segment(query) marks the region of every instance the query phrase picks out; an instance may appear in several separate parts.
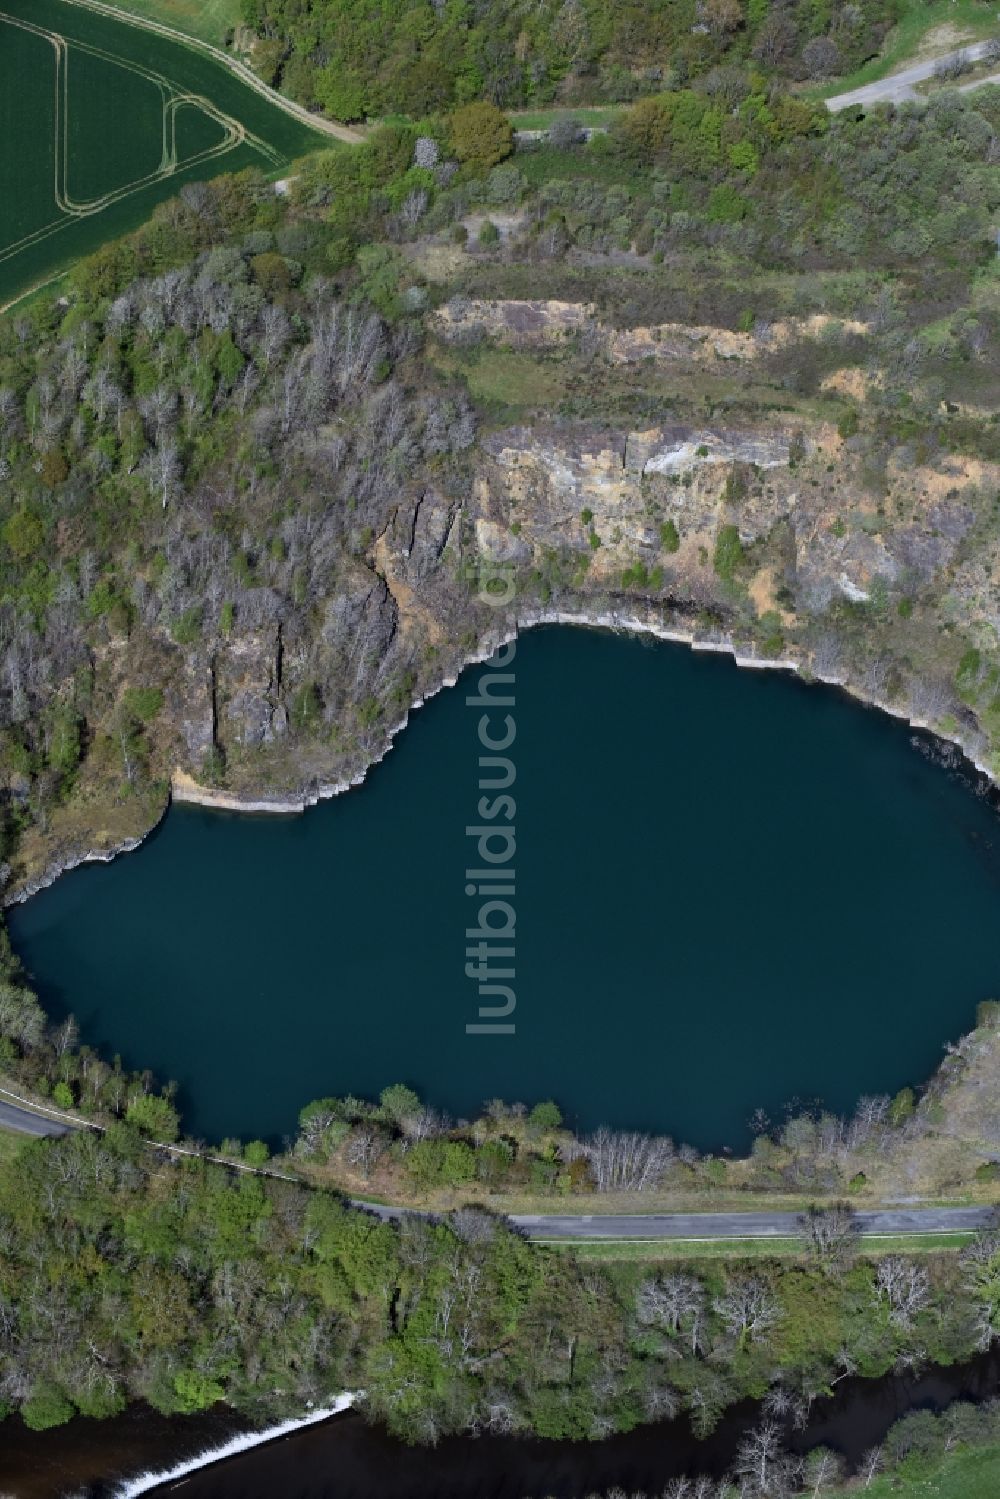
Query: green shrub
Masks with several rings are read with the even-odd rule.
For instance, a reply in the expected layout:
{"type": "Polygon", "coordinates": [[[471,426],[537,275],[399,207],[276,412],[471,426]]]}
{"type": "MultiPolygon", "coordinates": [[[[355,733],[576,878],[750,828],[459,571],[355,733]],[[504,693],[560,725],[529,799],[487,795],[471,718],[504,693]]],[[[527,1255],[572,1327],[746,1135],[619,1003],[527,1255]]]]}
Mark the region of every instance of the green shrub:
{"type": "Polygon", "coordinates": [[[209,1408],[223,1399],[225,1392],[224,1387],[218,1382],[199,1370],[190,1369],[178,1372],[174,1379],[174,1388],[176,1393],[178,1411],[184,1414],[192,1414],[209,1408]]]}
{"type": "Polygon", "coordinates": [[[496,1185],[503,1182],[509,1173],[514,1157],[513,1147],[506,1141],[487,1141],[475,1151],[475,1169],[477,1178],[488,1185],[496,1185]]]}
{"type": "Polygon", "coordinates": [[[455,1186],[473,1179],[476,1173],[476,1154],[472,1146],[463,1141],[450,1141],[438,1139],[422,1140],[412,1147],[405,1155],[406,1169],[416,1185],[422,1188],[455,1186]]]}
{"type": "Polygon", "coordinates": [[[557,1130],[562,1124],[562,1114],[556,1103],[550,1099],[537,1103],[532,1109],[528,1117],[529,1126],[538,1132],[557,1130]]]}
{"type": "Polygon", "coordinates": [[[132,687],[125,690],[123,698],[123,707],[129,716],[143,723],[151,722],[159,713],[163,707],[164,695],[162,689],[151,687],[132,687]]]}
{"type": "Polygon", "coordinates": [[[316,725],[321,715],[322,703],[318,688],[313,684],[305,684],[294,693],[291,700],[289,718],[291,724],[296,730],[307,731],[316,725]]]}
{"type": "Polygon", "coordinates": [[[898,1091],[891,1101],[889,1111],[889,1120],[892,1125],[897,1127],[905,1123],[914,1114],[916,1106],[916,1096],[914,1090],[910,1087],[904,1087],[898,1091]]]}
{"type": "Polygon", "coordinates": [[[459,161],[480,170],[494,166],[512,154],[514,144],[512,123],[503,112],[492,103],[481,101],[460,107],[451,115],[448,126],[451,147],[459,161]]]}
{"type": "Polygon", "coordinates": [[[179,1127],[179,1115],[168,1099],[152,1094],[137,1094],[129,1101],[126,1113],[126,1119],[137,1126],[143,1133],[158,1141],[171,1142],[177,1139],[179,1127]]]}
{"type": "Polygon", "coordinates": [[[184,646],[193,644],[199,640],[201,633],[201,611],[200,606],[193,606],[173,621],[171,628],[171,633],[174,640],[178,645],[184,646]]]}
{"type": "Polygon", "coordinates": [[[963,653],[955,675],[956,684],[960,691],[968,692],[976,685],[982,666],[981,652],[976,647],[970,647],[963,653]]]}
{"type": "Polygon", "coordinates": [[[414,1090],[403,1084],[394,1084],[383,1089],[380,1095],[381,1112],[392,1123],[399,1126],[408,1118],[413,1118],[420,1114],[422,1106],[419,1096],[414,1090]]]}
{"type": "Polygon", "coordinates": [[[27,509],[22,509],[15,512],[3,525],[3,540],[18,561],[23,562],[37,555],[44,542],[45,532],[44,525],[37,515],[27,509]]]}
{"type": "Polygon", "coordinates": [[[713,564],[716,573],[722,580],[730,580],[744,559],[745,553],[736,525],[729,524],[721,527],[718,534],[714,551],[713,564]]]}
{"type": "Polygon", "coordinates": [[[746,198],[735,189],[727,184],[721,184],[713,189],[709,197],[707,208],[707,216],[710,222],[721,223],[737,223],[746,218],[750,211],[750,205],[746,198]]]}
{"type": "Polygon", "coordinates": [[[33,1431],[42,1431],[64,1424],[73,1418],[75,1411],[74,1406],[56,1386],[49,1384],[41,1384],[34,1388],[30,1397],[21,1408],[21,1414],[26,1426],[33,1431]]]}
{"type": "Polygon", "coordinates": [[[680,537],[677,526],[672,519],[668,519],[660,527],[660,541],[667,553],[676,553],[680,546],[680,537]]]}
{"type": "Polygon", "coordinates": [[[63,703],[58,705],[49,718],[48,731],[47,762],[52,769],[64,776],[71,775],[79,764],[82,752],[80,718],[69,704],[63,703]]]}

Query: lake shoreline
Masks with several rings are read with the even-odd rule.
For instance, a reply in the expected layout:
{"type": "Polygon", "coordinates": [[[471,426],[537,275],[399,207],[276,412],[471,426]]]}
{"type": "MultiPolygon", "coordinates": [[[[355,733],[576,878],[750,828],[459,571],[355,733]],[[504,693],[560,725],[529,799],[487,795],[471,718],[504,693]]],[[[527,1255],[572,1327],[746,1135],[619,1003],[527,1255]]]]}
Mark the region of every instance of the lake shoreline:
{"type": "Polygon", "coordinates": [[[22,904],[51,885],[63,874],[88,863],[106,863],[140,848],[161,823],[174,803],[243,816],[299,816],[309,809],[362,785],[371,769],[385,760],[412,715],[440,692],[456,686],[463,671],[486,662],[499,649],[534,627],[565,625],[651,638],[688,647],[694,652],[728,655],[740,669],[790,671],[806,684],[814,682],[838,689],[856,702],[906,723],[909,727],[959,751],[972,776],[983,778],[995,795],[1000,789],[998,779],[958,734],[950,734],[888,702],[873,697],[843,677],[811,671],[808,662],[793,656],[763,657],[746,652],[731,636],[706,637],[665,621],[661,611],[650,608],[645,613],[559,609],[540,609],[518,617],[460,660],[456,667],[433,686],[415,697],[401,719],[388,730],[381,745],[357,772],[340,780],[313,784],[295,795],[257,795],[207,786],[178,766],[171,775],[169,795],[145,832],[103,848],[82,849],[57,859],[36,876],[3,892],[0,908],[7,909],[22,904]]]}
{"type": "Polygon", "coordinates": [[[870,696],[845,678],[830,674],[812,673],[807,662],[793,656],[763,657],[746,653],[732,637],[710,638],[667,624],[653,611],[643,615],[556,609],[536,611],[515,620],[513,624],[464,658],[455,673],[444,676],[438,685],[415,697],[400,721],[387,732],[384,743],[361,770],[346,779],[315,785],[294,796],[274,797],[247,795],[204,785],[179,767],[171,777],[171,802],[248,815],[300,815],[308,809],[362,785],[370,769],[383,761],[409,723],[410,715],[439,693],[457,685],[460,675],[473,666],[484,664],[496,651],[530,629],[544,626],[567,625],[654,638],[668,643],[685,645],[695,652],[728,655],[740,669],[790,671],[807,683],[817,682],[838,689],[863,706],[880,711],[958,750],[971,769],[996,791],[1000,784],[990,768],[978,760],[964,740],[883,700],[870,696]]]}

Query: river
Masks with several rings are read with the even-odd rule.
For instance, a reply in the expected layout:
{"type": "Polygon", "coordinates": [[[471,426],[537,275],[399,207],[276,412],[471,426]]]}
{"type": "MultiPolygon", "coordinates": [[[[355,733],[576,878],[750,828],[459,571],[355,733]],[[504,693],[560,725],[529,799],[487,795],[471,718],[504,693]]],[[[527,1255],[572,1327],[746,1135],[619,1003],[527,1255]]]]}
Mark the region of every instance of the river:
{"type": "MultiPolygon", "coordinates": [[[[430,1450],[405,1447],[354,1413],[338,1416],[236,1457],[204,1466],[177,1480],[150,1488],[126,1487],[129,1477],[149,1466],[161,1470],[221,1442],[235,1428],[231,1415],[210,1413],[196,1418],[164,1418],[140,1406],[104,1423],[80,1419],[55,1430],[34,1435],[15,1422],[4,1424],[0,1476],[15,1499],[114,1499],[121,1491],[164,1496],[183,1490],[184,1499],[441,1499],[581,1499],[617,1487],[633,1494],[659,1495],[671,1478],[704,1474],[719,1478],[731,1467],[741,1435],[761,1417],[756,1402],[745,1401],[726,1412],[709,1439],[695,1439],[685,1418],[646,1426],[600,1441],[578,1443],[517,1437],[449,1437],[430,1450]]],[[[958,1399],[979,1401],[996,1396],[1000,1383],[1000,1353],[993,1351],[962,1365],[915,1374],[845,1380],[833,1397],[815,1401],[804,1430],[786,1429],[786,1445],[800,1454],[818,1445],[833,1447],[854,1467],[900,1417],[913,1409],[940,1410],[958,1399]]]]}
{"type": "Polygon", "coordinates": [[[234,1134],[280,1142],[309,1098],[348,1091],[368,1096],[399,1080],[457,1116],[468,1116],[492,1095],[529,1102],[553,1096],[575,1126],[607,1122],[669,1132],[704,1149],[743,1148],[756,1107],[776,1118],[794,1099],[849,1110],[859,1095],[923,1081],[937,1064],[943,1043],[971,1027],[977,1002],[1000,991],[995,929],[1000,905],[1000,825],[990,800],[917,750],[907,727],[827,689],[666,644],[558,627],[522,636],[516,655],[516,1006],[514,1035],[471,1035],[477,988],[465,975],[465,931],[476,919],[464,872],[478,860],[465,827],[478,824],[478,712],[465,701],[487,669],[479,667],[421,709],[364,786],[296,818],[241,817],[176,806],[139,853],[72,872],[10,915],[11,934],[52,1014],[75,1013],[85,1041],[179,1082],[185,1128],[210,1141],[234,1134]]]}

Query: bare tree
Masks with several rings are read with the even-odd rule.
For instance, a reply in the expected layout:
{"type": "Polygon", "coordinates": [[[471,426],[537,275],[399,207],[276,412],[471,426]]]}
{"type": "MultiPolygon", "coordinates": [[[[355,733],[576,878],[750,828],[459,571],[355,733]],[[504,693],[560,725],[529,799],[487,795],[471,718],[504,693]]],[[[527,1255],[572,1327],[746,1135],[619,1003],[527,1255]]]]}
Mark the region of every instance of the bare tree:
{"type": "Polygon", "coordinates": [[[656,1385],[647,1391],[643,1401],[646,1417],[651,1422],[670,1420],[676,1415],[679,1409],[679,1399],[677,1393],[668,1385],[656,1385]]]}
{"type": "Polygon", "coordinates": [[[280,306],[270,304],[265,307],[261,317],[261,351],[265,368],[269,370],[272,364],[279,359],[291,335],[291,328],[286,314],[280,306]]]}
{"type": "Polygon", "coordinates": [[[731,1337],[743,1347],[755,1338],[762,1338],[777,1321],[779,1313],[778,1305],[765,1281],[760,1276],[750,1275],[730,1278],[724,1294],[713,1302],[713,1308],[731,1337]]]}
{"type": "Polygon", "coordinates": [[[875,1300],[888,1306],[891,1322],[902,1328],[909,1328],[914,1318],[927,1304],[930,1298],[930,1279],[926,1269],[900,1256],[887,1256],[878,1262],[873,1292],[875,1300]]]}
{"type": "Polygon", "coordinates": [[[168,501],[175,493],[181,472],[181,467],[177,445],[173,440],[168,439],[153,448],[148,455],[144,465],[146,476],[152,491],[160,496],[163,510],[167,507],[168,501]]]}
{"type": "Polygon", "coordinates": [[[498,1225],[497,1217],[485,1210],[473,1207],[467,1207],[454,1211],[450,1220],[453,1231],[465,1244],[478,1245],[490,1243],[495,1238],[498,1225]]]}
{"type": "Polygon", "coordinates": [[[445,1134],[451,1127],[451,1121],[448,1115],[431,1107],[422,1107],[415,1114],[405,1116],[400,1122],[400,1127],[405,1137],[410,1142],[415,1143],[445,1134]]]}
{"type": "Polygon", "coordinates": [[[782,1499],[792,1492],[798,1475],[798,1464],[783,1451],[781,1428],[775,1423],[766,1421],[745,1435],[739,1444],[734,1469],[746,1486],[744,1492],[750,1495],[769,1496],[769,1499],[782,1499]]]}
{"type": "Polygon", "coordinates": [[[176,417],[177,401],[176,393],[161,384],[139,403],[141,413],[151,436],[155,442],[160,443],[164,434],[173,423],[176,417]]]}
{"type": "Polygon", "coordinates": [[[812,1205],[798,1218],[798,1230],[809,1251],[824,1267],[835,1270],[842,1269],[852,1261],[856,1250],[859,1228],[856,1214],[849,1204],[840,1202],[824,1206],[812,1205]]]}
{"type": "Polygon", "coordinates": [[[74,1016],[70,1015],[58,1026],[52,1030],[52,1043],[57,1057],[61,1058],[68,1052],[74,1049],[79,1039],[79,1028],[74,1016]]]}
{"type": "Polygon", "coordinates": [[[387,1147],[387,1142],[382,1131],[373,1125],[362,1124],[353,1128],[347,1145],[345,1154],[348,1163],[358,1169],[365,1178],[369,1176],[387,1147]]]}
{"type": "Polygon", "coordinates": [[[858,1477],[863,1483],[863,1487],[869,1488],[876,1477],[882,1471],[884,1464],[883,1452],[881,1446],[876,1445],[866,1451],[861,1460],[858,1470],[858,1477]]]}
{"type": "Polygon", "coordinates": [[[808,1402],[800,1395],[779,1384],[771,1387],[766,1394],[762,1403],[762,1409],[765,1416],[793,1426],[797,1429],[803,1429],[807,1423],[809,1410],[808,1402]]]}
{"type": "Polygon", "coordinates": [[[401,206],[399,213],[399,220],[406,229],[413,230],[428,208],[429,198],[426,189],[420,188],[409,193],[401,206]]]}
{"type": "Polygon", "coordinates": [[[839,1455],[827,1447],[818,1447],[809,1453],[805,1461],[803,1472],[803,1480],[806,1490],[812,1499],[819,1499],[820,1495],[836,1486],[842,1476],[843,1465],[839,1455]]]}
{"type": "Polygon", "coordinates": [[[909,684],[910,713],[913,718],[932,724],[938,722],[954,708],[954,699],[950,687],[946,682],[930,677],[912,678],[909,684]]]}
{"type": "Polygon", "coordinates": [[[845,1142],[848,1149],[853,1150],[882,1145],[887,1131],[890,1102],[888,1095],[864,1095],[859,1099],[854,1113],[847,1128],[845,1142]]]}
{"type": "Polygon", "coordinates": [[[612,1131],[603,1127],[582,1144],[598,1191],[646,1191],[656,1189],[675,1157],[674,1144],[669,1138],[648,1136],[640,1133],[612,1131]]]}
{"type": "Polygon", "coordinates": [[[701,1344],[701,1334],[706,1298],[702,1283],[694,1276],[678,1273],[642,1282],[637,1297],[637,1315],[641,1323],[661,1326],[673,1335],[683,1332],[690,1341],[692,1352],[697,1352],[701,1344]]]}

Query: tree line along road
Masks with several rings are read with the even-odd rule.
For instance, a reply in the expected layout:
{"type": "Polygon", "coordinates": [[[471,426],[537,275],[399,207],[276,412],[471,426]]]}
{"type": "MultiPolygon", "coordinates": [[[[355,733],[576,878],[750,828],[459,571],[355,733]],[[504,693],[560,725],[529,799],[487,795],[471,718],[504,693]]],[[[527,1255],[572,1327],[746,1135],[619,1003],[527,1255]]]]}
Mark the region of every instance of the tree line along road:
{"type": "MultiPolygon", "coordinates": [[[[510,1221],[532,1238],[543,1240],[617,1240],[626,1239],[713,1240],[794,1237],[798,1230],[800,1215],[794,1212],[740,1211],[638,1214],[566,1214],[510,1215],[510,1221]]],[[[992,1207],[922,1207],[918,1208],[890,1208],[857,1212],[855,1219],[862,1236],[898,1236],[979,1231],[992,1225],[997,1215],[992,1207]]],[[[53,1117],[0,1099],[0,1127],[38,1137],[64,1136],[77,1122],[52,1110],[53,1117]]],[[[390,1222],[419,1210],[353,1199],[352,1205],[390,1222]]],[[[288,1174],[260,1168],[241,1168],[289,1179],[288,1174]]],[[[179,1147],[164,1147],[185,1154],[179,1147]]]]}

